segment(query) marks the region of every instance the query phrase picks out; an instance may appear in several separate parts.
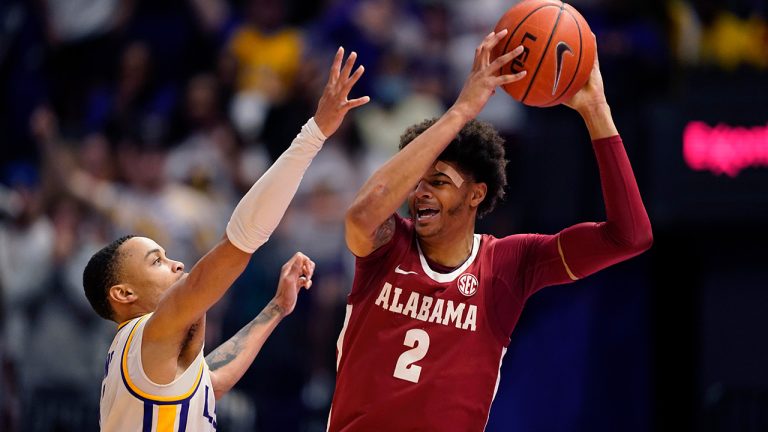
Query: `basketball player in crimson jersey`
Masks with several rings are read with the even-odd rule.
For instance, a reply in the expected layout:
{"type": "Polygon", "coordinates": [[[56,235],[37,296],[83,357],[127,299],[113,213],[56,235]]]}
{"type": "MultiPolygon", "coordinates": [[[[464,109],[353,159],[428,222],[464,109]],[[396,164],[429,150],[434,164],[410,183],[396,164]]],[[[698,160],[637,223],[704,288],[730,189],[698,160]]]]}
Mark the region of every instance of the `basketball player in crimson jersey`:
{"type": "Polygon", "coordinates": [[[521,48],[490,62],[491,49],[505,36],[505,31],[487,36],[476,51],[473,69],[454,105],[440,118],[409,127],[401,139],[401,150],[371,176],[360,191],[346,214],[346,242],[356,259],[356,272],[343,328],[338,340],[336,388],[329,420],[329,431],[482,431],[485,427],[498,384],[500,363],[526,299],[542,287],[574,281],[647,250],[652,242],[651,229],[628,158],[611,116],[597,60],[587,83],[566,105],[577,111],[586,123],[599,166],[607,217],[606,222],[577,224],[552,235],[520,234],[499,238],[474,233],[476,218],[491,211],[506,185],[503,141],[490,125],[474,120],[498,85],[520,79],[521,75],[496,75],[503,64],[522,52],[521,48]],[[406,198],[411,216],[408,220],[394,213],[406,198]]]}

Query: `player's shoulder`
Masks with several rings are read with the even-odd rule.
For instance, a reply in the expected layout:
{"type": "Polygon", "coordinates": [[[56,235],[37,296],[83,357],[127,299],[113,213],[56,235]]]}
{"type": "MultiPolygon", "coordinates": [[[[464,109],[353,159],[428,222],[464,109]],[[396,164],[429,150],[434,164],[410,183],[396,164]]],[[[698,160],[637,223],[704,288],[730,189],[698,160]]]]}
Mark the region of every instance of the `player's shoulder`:
{"type": "Polygon", "coordinates": [[[126,321],[118,325],[117,333],[116,337],[126,337],[130,338],[134,335],[143,333],[144,328],[148,320],[154,313],[149,313],[147,314],[141,315],[126,321]]]}
{"type": "Polygon", "coordinates": [[[482,243],[487,247],[492,248],[498,246],[504,246],[523,245],[533,240],[536,234],[521,233],[523,234],[513,234],[501,237],[497,237],[491,234],[481,234],[482,243]]]}
{"type": "Polygon", "coordinates": [[[487,234],[482,235],[480,255],[492,260],[496,262],[509,264],[510,262],[522,260],[523,258],[540,240],[541,235],[526,233],[497,237],[487,234]]]}

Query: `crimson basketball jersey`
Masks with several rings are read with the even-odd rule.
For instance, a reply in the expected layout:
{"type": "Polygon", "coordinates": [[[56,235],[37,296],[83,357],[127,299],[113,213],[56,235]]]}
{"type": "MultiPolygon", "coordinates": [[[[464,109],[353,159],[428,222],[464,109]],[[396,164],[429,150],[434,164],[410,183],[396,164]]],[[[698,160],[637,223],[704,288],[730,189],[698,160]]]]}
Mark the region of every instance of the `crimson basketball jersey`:
{"type": "Polygon", "coordinates": [[[412,222],[396,215],[395,233],[390,242],[366,257],[357,259],[355,279],[348,300],[345,322],[337,343],[337,380],[329,420],[329,431],[482,431],[487,423],[490,407],[498,387],[500,366],[511,334],[527,297],[541,287],[571,281],[558,246],[558,236],[527,234],[499,238],[476,234],[470,256],[464,264],[449,273],[438,273],[431,268],[419,248],[412,222]]]}

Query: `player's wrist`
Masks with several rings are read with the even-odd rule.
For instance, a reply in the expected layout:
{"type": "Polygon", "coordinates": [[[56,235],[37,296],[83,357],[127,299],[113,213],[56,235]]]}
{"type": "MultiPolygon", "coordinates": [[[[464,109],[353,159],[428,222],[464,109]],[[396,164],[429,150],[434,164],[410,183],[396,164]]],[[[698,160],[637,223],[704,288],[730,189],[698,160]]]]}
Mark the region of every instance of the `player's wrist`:
{"type": "Polygon", "coordinates": [[[603,99],[584,104],[583,106],[576,108],[576,110],[586,122],[595,121],[600,119],[611,118],[611,111],[610,107],[605,99],[603,99]]]}
{"type": "Polygon", "coordinates": [[[291,314],[293,308],[289,307],[282,302],[280,296],[275,296],[270,302],[265,309],[271,313],[269,315],[278,319],[278,321],[291,314]]]}
{"type": "Polygon", "coordinates": [[[615,125],[612,117],[610,108],[606,102],[599,102],[599,103],[587,105],[579,112],[584,121],[592,140],[600,139],[618,135],[618,131],[615,125]]]}
{"type": "Polygon", "coordinates": [[[456,103],[450,108],[446,112],[443,116],[449,119],[453,119],[459,122],[463,125],[465,124],[475,117],[475,116],[470,108],[459,103],[456,103]]]}

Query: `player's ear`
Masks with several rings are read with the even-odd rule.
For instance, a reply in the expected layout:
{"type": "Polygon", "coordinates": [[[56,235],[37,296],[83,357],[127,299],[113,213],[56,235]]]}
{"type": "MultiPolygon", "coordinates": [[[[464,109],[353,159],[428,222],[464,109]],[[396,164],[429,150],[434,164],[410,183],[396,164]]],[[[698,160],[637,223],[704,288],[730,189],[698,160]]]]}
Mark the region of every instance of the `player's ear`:
{"type": "Polygon", "coordinates": [[[471,183],[470,198],[470,206],[474,208],[478,207],[487,195],[487,184],[483,182],[471,183]]]}
{"type": "Polygon", "coordinates": [[[128,304],[133,302],[137,299],[136,294],[134,290],[130,285],[126,284],[117,284],[109,288],[108,293],[109,298],[118,303],[128,304]]]}

